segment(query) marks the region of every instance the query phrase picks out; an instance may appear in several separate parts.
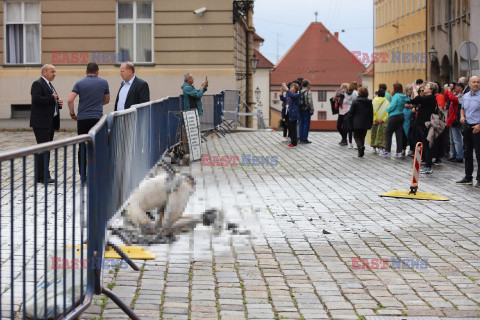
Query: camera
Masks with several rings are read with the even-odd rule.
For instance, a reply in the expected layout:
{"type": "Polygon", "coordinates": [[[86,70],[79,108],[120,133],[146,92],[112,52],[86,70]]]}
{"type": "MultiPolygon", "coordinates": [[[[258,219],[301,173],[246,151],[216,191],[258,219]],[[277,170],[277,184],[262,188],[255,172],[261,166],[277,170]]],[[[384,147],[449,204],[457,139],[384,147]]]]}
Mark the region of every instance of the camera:
{"type": "Polygon", "coordinates": [[[200,8],[196,10],[193,11],[193,13],[201,16],[205,13],[207,9],[206,7],[201,7],[203,8],[200,8]]]}

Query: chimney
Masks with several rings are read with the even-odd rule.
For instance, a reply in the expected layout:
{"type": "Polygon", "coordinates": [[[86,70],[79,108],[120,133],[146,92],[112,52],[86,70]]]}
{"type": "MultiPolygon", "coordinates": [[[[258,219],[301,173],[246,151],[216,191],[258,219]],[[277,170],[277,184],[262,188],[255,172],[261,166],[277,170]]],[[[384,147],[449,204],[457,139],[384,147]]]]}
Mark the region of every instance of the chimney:
{"type": "Polygon", "coordinates": [[[339,32],[335,32],[334,34],[335,38],[337,38],[338,40],[339,36],[339,32]]]}

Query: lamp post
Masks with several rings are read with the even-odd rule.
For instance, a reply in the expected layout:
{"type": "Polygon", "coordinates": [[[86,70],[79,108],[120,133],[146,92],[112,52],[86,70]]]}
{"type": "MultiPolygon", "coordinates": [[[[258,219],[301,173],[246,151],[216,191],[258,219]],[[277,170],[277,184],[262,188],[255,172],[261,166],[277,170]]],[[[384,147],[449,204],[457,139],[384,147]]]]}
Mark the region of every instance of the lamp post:
{"type": "Polygon", "coordinates": [[[256,91],[255,89],[255,93],[256,101],[259,102],[261,94],[261,91],[259,87],[257,85],[256,91]]]}
{"type": "Polygon", "coordinates": [[[250,62],[251,62],[252,71],[253,75],[255,73],[258,66],[258,61],[259,61],[255,54],[254,54],[250,62]]]}
{"type": "Polygon", "coordinates": [[[429,56],[431,62],[433,62],[437,60],[437,55],[438,53],[433,45],[432,46],[431,48],[428,52],[429,56]]]}

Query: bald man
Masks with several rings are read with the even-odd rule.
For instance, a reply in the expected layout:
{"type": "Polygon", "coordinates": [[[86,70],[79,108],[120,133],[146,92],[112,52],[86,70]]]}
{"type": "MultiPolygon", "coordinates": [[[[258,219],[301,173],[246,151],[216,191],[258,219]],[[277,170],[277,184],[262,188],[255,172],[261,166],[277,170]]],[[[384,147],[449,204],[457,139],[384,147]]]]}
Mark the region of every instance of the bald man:
{"type": "Polygon", "coordinates": [[[464,149],[465,171],[465,178],[457,182],[457,184],[469,185],[473,184],[473,173],[474,169],[473,164],[473,151],[475,151],[477,162],[477,174],[475,187],[480,188],[480,107],[480,78],[476,76],[470,78],[469,85],[471,90],[463,96],[463,102],[461,112],[461,117],[460,121],[464,127],[463,131],[464,137],[464,149]]]}
{"type": "Polygon", "coordinates": [[[118,111],[128,109],[133,105],[144,103],[150,101],[149,87],[147,82],[135,76],[135,67],[131,62],[127,62],[120,65],[120,74],[123,80],[115,102],[115,111],[118,111]]]}
{"type": "MultiPolygon", "coordinates": [[[[41,68],[41,77],[32,84],[31,91],[31,108],[30,127],[32,127],[38,144],[52,141],[54,136],[54,131],[58,130],[60,126],[60,122],[59,111],[62,107],[63,101],[59,99],[57,93],[51,82],[55,79],[56,74],[56,70],[53,65],[47,64],[41,68]]],[[[36,183],[54,183],[48,170],[50,153],[35,156],[35,161],[36,183]]]]}

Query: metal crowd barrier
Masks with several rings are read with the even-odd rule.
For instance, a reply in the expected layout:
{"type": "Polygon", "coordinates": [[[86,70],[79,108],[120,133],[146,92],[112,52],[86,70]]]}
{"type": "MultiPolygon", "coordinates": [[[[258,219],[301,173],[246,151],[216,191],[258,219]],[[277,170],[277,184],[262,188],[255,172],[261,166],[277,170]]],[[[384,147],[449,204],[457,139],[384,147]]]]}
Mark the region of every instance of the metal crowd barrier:
{"type": "MultiPolygon", "coordinates": [[[[102,285],[102,277],[105,248],[107,244],[107,229],[112,218],[120,212],[133,191],[160,160],[165,151],[180,142],[182,114],[181,96],[153,101],[105,116],[85,135],[0,154],[0,284],[0,318],[67,319],[76,319],[90,306],[94,294],[105,294],[133,319],[139,319],[120,299],[102,285]],[[36,183],[35,158],[44,160],[44,170],[52,169],[53,184],[36,183]],[[79,169],[85,166],[86,161],[87,175],[80,176],[79,169]],[[46,165],[50,156],[50,166],[46,165]]],[[[225,120],[225,92],[215,95],[208,95],[203,98],[204,116],[200,118],[203,133],[215,132],[226,133],[225,120]]]]}
{"type": "Polygon", "coordinates": [[[83,302],[91,301],[93,293],[93,269],[87,267],[87,261],[91,256],[83,244],[89,239],[87,226],[90,222],[87,214],[89,183],[79,176],[77,165],[84,166],[87,149],[91,150],[93,141],[88,134],[0,154],[0,255],[1,259],[0,274],[1,289],[0,294],[0,319],[32,318],[37,319],[61,319],[83,302]],[[50,157],[51,177],[56,181],[52,184],[36,183],[41,178],[35,167],[35,160],[43,160],[43,170],[48,171],[48,161],[50,157]]]}

